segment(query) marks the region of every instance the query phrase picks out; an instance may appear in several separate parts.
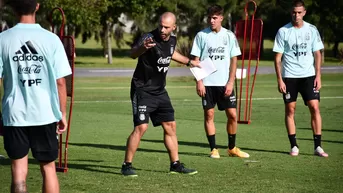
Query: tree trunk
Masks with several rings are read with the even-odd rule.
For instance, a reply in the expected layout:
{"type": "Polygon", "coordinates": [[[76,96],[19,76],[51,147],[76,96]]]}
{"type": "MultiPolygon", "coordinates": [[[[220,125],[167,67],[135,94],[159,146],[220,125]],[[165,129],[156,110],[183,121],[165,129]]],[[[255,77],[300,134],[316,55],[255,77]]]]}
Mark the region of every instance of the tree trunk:
{"type": "Polygon", "coordinates": [[[332,49],[333,53],[333,57],[335,57],[335,59],[338,55],[338,51],[339,41],[336,40],[334,43],[333,50],[332,49]]]}
{"type": "Polygon", "coordinates": [[[227,18],[228,25],[228,29],[232,31],[233,31],[232,23],[232,19],[231,12],[229,12],[228,15],[228,20],[227,18]]]}
{"type": "Polygon", "coordinates": [[[106,26],[105,35],[105,42],[107,49],[107,60],[108,64],[112,64],[112,53],[111,38],[111,34],[110,29],[111,31],[111,26],[112,26],[110,22],[108,22],[106,26]]]}

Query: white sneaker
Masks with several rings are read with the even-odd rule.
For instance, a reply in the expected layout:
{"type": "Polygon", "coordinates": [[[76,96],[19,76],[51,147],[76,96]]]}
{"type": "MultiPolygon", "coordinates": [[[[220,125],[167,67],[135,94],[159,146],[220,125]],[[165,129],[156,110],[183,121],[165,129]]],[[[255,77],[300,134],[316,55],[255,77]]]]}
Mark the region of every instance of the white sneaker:
{"type": "Polygon", "coordinates": [[[290,154],[292,156],[298,156],[299,152],[299,150],[297,146],[295,146],[291,149],[290,154]]]}
{"type": "Polygon", "coordinates": [[[315,149],[314,154],[317,155],[321,157],[328,157],[329,156],[326,152],[325,154],[324,150],[319,146],[315,149]]]}

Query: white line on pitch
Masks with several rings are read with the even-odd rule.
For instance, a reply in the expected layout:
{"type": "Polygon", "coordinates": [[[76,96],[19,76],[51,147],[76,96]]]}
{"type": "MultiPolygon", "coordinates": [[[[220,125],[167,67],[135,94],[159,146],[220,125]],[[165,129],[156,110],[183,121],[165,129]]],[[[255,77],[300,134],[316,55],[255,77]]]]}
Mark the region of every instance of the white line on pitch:
{"type": "Polygon", "coordinates": [[[128,70],[124,69],[117,69],[115,70],[89,70],[87,71],[94,73],[92,72],[98,73],[98,72],[102,73],[106,73],[119,72],[134,72],[134,70],[126,69],[128,70]]]}

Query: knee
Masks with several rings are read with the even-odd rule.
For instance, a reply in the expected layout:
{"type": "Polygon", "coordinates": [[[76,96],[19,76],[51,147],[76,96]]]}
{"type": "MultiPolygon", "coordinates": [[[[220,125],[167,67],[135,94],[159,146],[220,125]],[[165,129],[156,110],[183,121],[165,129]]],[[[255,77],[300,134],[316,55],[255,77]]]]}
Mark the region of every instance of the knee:
{"type": "Polygon", "coordinates": [[[40,166],[42,175],[44,176],[48,174],[52,174],[56,172],[55,163],[54,161],[50,162],[40,162],[40,166]]]}
{"type": "Polygon", "coordinates": [[[232,110],[227,111],[227,114],[226,112],[228,120],[233,121],[237,121],[237,116],[236,109],[232,110]]]}
{"type": "Polygon", "coordinates": [[[168,122],[163,124],[164,131],[165,135],[173,136],[176,135],[176,122],[174,121],[172,122],[168,122]]]}
{"type": "Polygon", "coordinates": [[[212,109],[210,110],[208,110],[204,112],[204,116],[206,121],[213,121],[214,119],[214,110],[212,109]]]}
{"type": "Polygon", "coordinates": [[[311,114],[311,115],[315,115],[320,113],[320,110],[318,105],[310,105],[309,107],[311,114]]]}
{"type": "Polygon", "coordinates": [[[294,117],[295,113],[295,107],[286,107],[285,112],[286,116],[290,117],[294,117]]]}
{"type": "Polygon", "coordinates": [[[24,163],[23,161],[13,160],[12,163],[11,167],[13,179],[14,182],[22,181],[26,181],[26,177],[28,173],[28,168],[27,163],[24,163]]]}
{"type": "Polygon", "coordinates": [[[143,136],[146,131],[148,127],[148,124],[142,124],[140,125],[135,127],[133,132],[132,133],[140,136],[141,137],[143,136]]]}

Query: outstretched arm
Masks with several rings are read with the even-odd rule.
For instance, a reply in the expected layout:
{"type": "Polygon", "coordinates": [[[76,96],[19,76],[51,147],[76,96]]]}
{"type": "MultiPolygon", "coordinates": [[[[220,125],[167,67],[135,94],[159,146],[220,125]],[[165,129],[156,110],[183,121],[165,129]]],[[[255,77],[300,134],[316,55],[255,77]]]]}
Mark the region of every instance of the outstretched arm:
{"type": "Polygon", "coordinates": [[[154,40],[150,37],[143,39],[143,42],[137,44],[131,49],[131,53],[130,54],[131,58],[135,59],[141,55],[147,50],[155,46],[154,40]]]}
{"type": "Polygon", "coordinates": [[[176,51],[175,50],[172,56],[172,58],[173,60],[188,66],[195,67],[200,67],[199,62],[199,60],[195,61],[197,60],[192,60],[189,58],[182,55],[176,51]]]}

